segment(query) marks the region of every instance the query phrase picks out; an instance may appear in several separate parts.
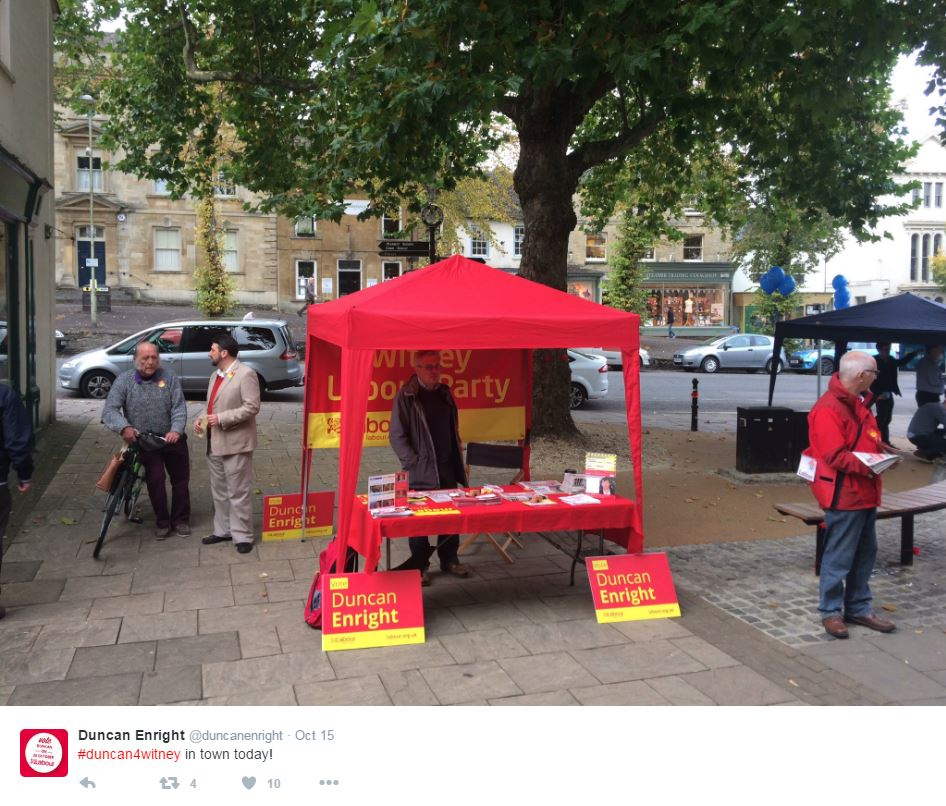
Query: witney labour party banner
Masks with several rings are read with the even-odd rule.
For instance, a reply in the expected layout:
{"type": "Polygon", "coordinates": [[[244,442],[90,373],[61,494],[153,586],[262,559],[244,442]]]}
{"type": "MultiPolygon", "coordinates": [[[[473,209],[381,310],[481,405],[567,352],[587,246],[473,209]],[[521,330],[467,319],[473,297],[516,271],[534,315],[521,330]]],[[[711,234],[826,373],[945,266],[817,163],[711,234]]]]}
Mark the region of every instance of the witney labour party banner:
{"type": "MultiPolygon", "coordinates": [[[[526,350],[441,350],[441,382],[450,387],[459,410],[461,437],[466,441],[516,440],[525,437],[526,350]]],[[[313,384],[308,391],[308,448],[338,448],[340,441],[341,400],[340,375],[340,348],[320,340],[311,343],[315,349],[314,361],[306,363],[313,370],[306,383],[313,384]]],[[[378,350],[375,355],[373,371],[369,389],[364,446],[371,447],[388,445],[391,410],[397,393],[413,374],[413,352],[408,350],[378,350]]]]}

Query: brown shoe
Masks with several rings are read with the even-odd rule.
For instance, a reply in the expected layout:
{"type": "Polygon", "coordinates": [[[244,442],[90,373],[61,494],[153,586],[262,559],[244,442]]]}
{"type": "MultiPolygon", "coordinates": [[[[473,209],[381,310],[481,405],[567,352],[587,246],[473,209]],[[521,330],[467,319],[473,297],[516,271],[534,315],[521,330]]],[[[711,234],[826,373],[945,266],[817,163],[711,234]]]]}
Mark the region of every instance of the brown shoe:
{"type": "Polygon", "coordinates": [[[470,576],[470,572],[469,568],[458,561],[454,561],[442,567],[442,571],[457,577],[465,578],[470,576]]]}
{"type": "Polygon", "coordinates": [[[429,587],[431,584],[431,578],[426,570],[421,570],[421,587],[429,587]]]}
{"type": "Polygon", "coordinates": [[[157,540],[163,540],[167,538],[171,533],[170,527],[165,526],[159,526],[155,528],[154,535],[157,540]]]}
{"type": "Polygon", "coordinates": [[[890,633],[896,630],[896,625],[892,622],[880,618],[873,614],[855,616],[845,615],[843,620],[848,623],[861,625],[873,630],[884,633],[890,633]]]}
{"type": "Polygon", "coordinates": [[[845,626],[844,621],[839,615],[826,617],[822,622],[826,632],[833,637],[839,639],[848,639],[849,633],[845,626]]]}

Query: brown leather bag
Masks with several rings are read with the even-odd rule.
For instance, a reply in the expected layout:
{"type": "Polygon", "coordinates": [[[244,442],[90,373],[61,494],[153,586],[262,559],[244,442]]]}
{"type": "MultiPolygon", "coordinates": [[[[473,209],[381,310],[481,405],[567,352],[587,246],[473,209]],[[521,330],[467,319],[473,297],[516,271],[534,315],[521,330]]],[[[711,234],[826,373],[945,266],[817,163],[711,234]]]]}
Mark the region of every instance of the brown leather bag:
{"type": "Polygon", "coordinates": [[[100,477],[95,483],[95,487],[99,490],[108,493],[111,489],[119,469],[123,462],[123,454],[119,452],[110,456],[109,460],[100,477]]]}

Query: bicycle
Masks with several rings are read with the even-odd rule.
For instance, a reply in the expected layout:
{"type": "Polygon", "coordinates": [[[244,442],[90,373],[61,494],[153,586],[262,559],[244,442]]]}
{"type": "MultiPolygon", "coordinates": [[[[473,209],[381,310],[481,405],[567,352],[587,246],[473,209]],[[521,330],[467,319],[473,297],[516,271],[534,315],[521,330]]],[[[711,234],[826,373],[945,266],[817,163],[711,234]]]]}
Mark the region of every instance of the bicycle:
{"type": "Polygon", "coordinates": [[[137,503],[145,478],[140,456],[142,450],[140,438],[144,437],[162,442],[166,441],[164,436],[151,431],[139,432],[139,438],[122,450],[122,465],[117,472],[106,499],[102,527],[93,550],[93,558],[98,559],[107,532],[115,514],[121,507],[127,520],[139,524],[144,521],[135,514],[137,503]]]}

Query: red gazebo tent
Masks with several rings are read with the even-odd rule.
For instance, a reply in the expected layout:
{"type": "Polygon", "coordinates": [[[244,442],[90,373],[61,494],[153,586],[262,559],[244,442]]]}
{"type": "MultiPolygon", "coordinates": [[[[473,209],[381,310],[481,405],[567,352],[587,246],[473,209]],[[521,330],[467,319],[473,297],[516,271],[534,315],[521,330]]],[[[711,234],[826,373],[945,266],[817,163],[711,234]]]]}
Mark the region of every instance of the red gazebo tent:
{"type": "MultiPolygon", "coordinates": [[[[341,424],[338,488],[337,556],[345,558],[364,439],[369,387],[376,350],[454,349],[523,351],[523,366],[530,367],[532,349],[570,347],[591,342],[618,346],[622,351],[628,431],[631,451],[636,505],[628,550],[639,551],[643,548],[642,507],[641,427],[638,356],[640,319],[637,315],[606,307],[459,256],[454,256],[401,277],[308,309],[306,413],[313,379],[339,368],[318,365],[319,341],[340,347],[341,424]]],[[[310,465],[312,448],[305,447],[303,469],[310,465]]],[[[303,440],[307,446],[308,424],[304,423],[303,440]]],[[[308,488],[308,474],[303,470],[303,485],[308,488]]],[[[531,388],[526,389],[527,400],[531,400],[531,388]]]]}

